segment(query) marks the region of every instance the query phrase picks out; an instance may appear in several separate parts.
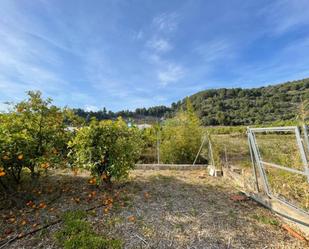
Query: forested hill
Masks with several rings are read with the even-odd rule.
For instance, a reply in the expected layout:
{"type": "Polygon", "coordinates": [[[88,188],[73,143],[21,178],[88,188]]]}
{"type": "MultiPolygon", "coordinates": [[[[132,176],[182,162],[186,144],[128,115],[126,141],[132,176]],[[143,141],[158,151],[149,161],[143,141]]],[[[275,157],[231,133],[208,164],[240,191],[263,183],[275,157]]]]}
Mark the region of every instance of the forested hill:
{"type": "MultiPolygon", "coordinates": [[[[276,85],[271,85],[266,87],[254,88],[250,89],[234,88],[211,89],[199,92],[189,97],[196,111],[200,117],[204,125],[245,125],[270,123],[276,121],[295,120],[298,114],[301,100],[309,99],[309,78],[276,85]]],[[[95,117],[100,120],[114,118],[121,116],[126,119],[132,118],[137,122],[154,122],[163,117],[167,118],[173,116],[179,109],[184,108],[185,99],[176,103],[172,103],[171,107],[161,106],[157,106],[149,108],[139,108],[134,111],[128,111],[112,112],[105,109],[97,112],[88,112],[81,109],[74,109],[77,114],[85,118],[95,117]]]]}
{"type": "Polygon", "coordinates": [[[309,78],[306,79],[275,85],[264,87],[248,89],[235,88],[233,89],[218,89],[201,91],[189,97],[190,98],[195,109],[201,118],[204,125],[238,125],[261,124],[270,123],[276,121],[295,120],[299,112],[299,107],[301,102],[309,98],[309,78]]]}

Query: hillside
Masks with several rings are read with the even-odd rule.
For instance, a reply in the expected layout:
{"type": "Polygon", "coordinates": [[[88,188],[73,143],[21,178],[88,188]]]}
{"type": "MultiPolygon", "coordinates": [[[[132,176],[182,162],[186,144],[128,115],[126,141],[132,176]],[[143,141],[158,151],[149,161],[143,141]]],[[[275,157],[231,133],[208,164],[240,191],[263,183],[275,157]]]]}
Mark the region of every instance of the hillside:
{"type": "Polygon", "coordinates": [[[237,125],[260,124],[278,121],[292,120],[296,118],[298,114],[300,102],[305,99],[309,99],[309,78],[300,80],[277,85],[257,88],[247,89],[236,88],[232,89],[223,89],[207,90],[194,94],[190,98],[195,109],[201,118],[204,125],[237,125]]]}
{"type": "MultiPolygon", "coordinates": [[[[245,125],[270,123],[276,121],[280,121],[295,120],[298,114],[298,111],[301,100],[309,99],[309,78],[294,81],[276,85],[272,85],[264,87],[247,89],[237,88],[233,88],[211,89],[199,92],[189,97],[196,111],[200,117],[204,125],[245,125]]],[[[130,118],[138,122],[154,122],[163,117],[171,117],[177,111],[184,107],[185,98],[177,103],[172,103],[171,107],[162,106],[158,106],[147,108],[139,108],[134,111],[128,111],[112,112],[105,109],[97,112],[88,112],[81,109],[76,109],[75,112],[80,116],[86,118],[95,117],[100,120],[114,118],[121,116],[126,119],[130,118]]]]}

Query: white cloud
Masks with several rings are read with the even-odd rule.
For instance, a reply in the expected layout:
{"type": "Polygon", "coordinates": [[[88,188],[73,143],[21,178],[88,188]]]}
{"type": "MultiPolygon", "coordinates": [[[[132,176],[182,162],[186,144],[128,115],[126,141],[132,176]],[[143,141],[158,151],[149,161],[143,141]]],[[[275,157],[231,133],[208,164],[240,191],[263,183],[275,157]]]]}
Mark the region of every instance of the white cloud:
{"type": "Polygon", "coordinates": [[[7,112],[13,107],[8,103],[0,102],[0,113],[3,112],[7,112]]]}
{"type": "Polygon", "coordinates": [[[96,106],[92,105],[85,105],[84,108],[86,111],[93,111],[94,112],[99,110],[100,109],[96,106]]]}
{"type": "Polygon", "coordinates": [[[178,81],[182,78],[183,78],[185,74],[185,70],[180,66],[175,64],[168,64],[166,68],[158,72],[158,79],[159,79],[162,86],[165,86],[171,83],[178,81]]]}
{"type": "Polygon", "coordinates": [[[157,52],[167,52],[171,50],[173,48],[171,44],[166,40],[162,38],[157,38],[150,40],[147,44],[147,46],[153,49],[157,52]]]}
{"type": "Polygon", "coordinates": [[[154,18],[153,21],[154,26],[159,30],[165,32],[171,32],[176,30],[178,25],[178,15],[175,13],[162,13],[154,18]]]}

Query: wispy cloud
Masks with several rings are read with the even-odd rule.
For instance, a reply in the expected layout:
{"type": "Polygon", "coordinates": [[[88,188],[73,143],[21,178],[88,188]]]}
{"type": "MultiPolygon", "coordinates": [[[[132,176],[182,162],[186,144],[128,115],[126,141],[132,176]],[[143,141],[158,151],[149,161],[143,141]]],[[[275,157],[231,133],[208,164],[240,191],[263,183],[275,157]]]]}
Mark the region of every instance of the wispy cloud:
{"type": "Polygon", "coordinates": [[[289,1],[291,0],[277,0],[272,2],[260,11],[259,12],[261,16],[266,19],[269,25],[268,31],[274,34],[280,35],[293,29],[299,27],[308,27],[309,21],[309,1],[305,0],[289,1]]]}
{"type": "Polygon", "coordinates": [[[138,41],[143,39],[144,37],[144,32],[141,30],[140,30],[133,32],[133,33],[132,37],[134,41],[138,41]]]}
{"type": "Polygon", "coordinates": [[[90,2],[69,0],[65,1],[31,1],[1,0],[0,8],[0,102],[7,100],[18,101],[25,96],[25,91],[37,89],[54,98],[57,104],[91,109],[105,107],[115,110],[160,104],[168,104],[196,91],[211,87],[251,85],[308,76],[309,54],[307,25],[309,25],[309,2],[305,0],[244,1],[232,0],[223,5],[219,2],[203,1],[170,1],[158,0],[150,4],[143,1],[137,4],[128,4],[124,1],[106,1],[94,0],[90,2]],[[218,11],[226,13],[223,18],[217,18],[218,11]]]}
{"type": "Polygon", "coordinates": [[[173,47],[172,46],[166,39],[160,38],[155,38],[147,42],[147,46],[152,49],[153,49],[157,52],[166,52],[170,51],[173,47]]]}
{"type": "Polygon", "coordinates": [[[186,75],[186,70],[181,64],[168,60],[162,59],[160,55],[156,54],[147,54],[147,53],[144,55],[147,61],[152,64],[153,68],[156,69],[156,76],[159,81],[160,88],[161,87],[165,87],[171,84],[179,81],[183,79],[186,75]]]}
{"type": "Polygon", "coordinates": [[[236,86],[242,86],[240,85],[236,85],[236,83],[246,87],[262,85],[272,83],[279,83],[291,80],[299,79],[308,77],[309,73],[309,67],[308,69],[309,59],[308,53],[309,49],[309,38],[305,39],[295,40],[294,42],[283,47],[277,55],[262,63],[256,62],[247,63],[245,62],[240,62],[236,65],[234,65],[230,68],[237,77],[234,81],[229,84],[236,86]]]}
{"type": "Polygon", "coordinates": [[[143,57],[152,65],[152,69],[156,76],[160,88],[169,86],[172,83],[182,80],[186,73],[186,71],[182,65],[168,58],[168,52],[174,49],[173,43],[171,38],[173,33],[177,30],[179,19],[179,15],[174,12],[170,13],[164,12],[154,17],[152,21],[153,28],[151,36],[152,38],[146,42],[146,47],[151,51],[142,51],[143,57]]]}
{"type": "Polygon", "coordinates": [[[224,58],[225,59],[230,58],[234,55],[235,47],[234,48],[231,40],[221,39],[215,39],[210,41],[202,43],[198,45],[194,48],[195,52],[196,52],[202,57],[204,61],[209,63],[213,63],[224,58]]]}
{"type": "Polygon", "coordinates": [[[175,13],[161,13],[153,19],[153,25],[159,30],[165,32],[171,32],[176,30],[178,26],[178,18],[179,16],[175,13]]]}
{"type": "Polygon", "coordinates": [[[185,71],[181,66],[174,64],[168,64],[166,68],[158,72],[158,79],[159,79],[162,86],[165,86],[171,83],[179,81],[185,75],[185,71]]]}
{"type": "Polygon", "coordinates": [[[60,77],[54,72],[46,67],[47,64],[50,68],[61,64],[57,54],[45,47],[43,47],[34,39],[21,32],[12,31],[8,29],[0,23],[0,39],[3,41],[0,45],[0,70],[1,76],[0,81],[0,86],[4,90],[6,87],[6,93],[10,89],[14,92],[15,96],[19,96],[23,95],[25,90],[34,89],[49,92],[53,92],[66,86],[67,82],[60,77]]]}

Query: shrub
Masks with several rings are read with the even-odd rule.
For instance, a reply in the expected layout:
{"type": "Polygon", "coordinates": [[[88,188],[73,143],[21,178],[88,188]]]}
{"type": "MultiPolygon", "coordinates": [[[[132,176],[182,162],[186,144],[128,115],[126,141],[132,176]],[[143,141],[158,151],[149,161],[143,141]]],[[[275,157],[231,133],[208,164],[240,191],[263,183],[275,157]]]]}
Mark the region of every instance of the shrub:
{"type": "Polygon", "coordinates": [[[98,183],[102,180],[110,184],[112,178],[119,179],[127,176],[130,169],[133,168],[140,155],[142,148],[142,141],[140,132],[136,127],[129,128],[123,120],[120,118],[115,121],[108,120],[99,122],[95,120],[92,120],[89,126],[81,128],[73,140],[69,143],[70,149],[71,147],[70,155],[76,166],[90,170],[92,174],[96,177],[98,183]]]}
{"type": "Polygon", "coordinates": [[[193,112],[193,108],[188,98],[187,101],[187,107],[185,111],[181,111],[177,114],[175,118],[166,121],[162,128],[162,139],[160,149],[161,158],[164,163],[193,163],[193,162],[201,144],[203,133],[200,121],[196,114],[193,112]]]}
{"type": "Polygon", "coordinates": [[[153,163],[157,161],[157,148],[158,136],[160,133],[160,126],[156,124],[152,126],[152,127],[141,130],[142,136],[142,138],[144,142],[144,147],[140,159],[139,157],[139,162],[144,163],[153,163]]]}
{"type": "Polygon", "coordinates": [[[68,135],[65,129],[63,112],[58,107],[51,105],[52,99],[42,99],[40,92],[28,92],[29,98],[25,101],[23,101],[14,106],[12,112],[0,115],[0,167],[19,184],[22,169],[26,167],[31,171],[32,176],[36,176],[39,170],[46,170],[53,163],[60,162],[65,152],[68,135]]]}

